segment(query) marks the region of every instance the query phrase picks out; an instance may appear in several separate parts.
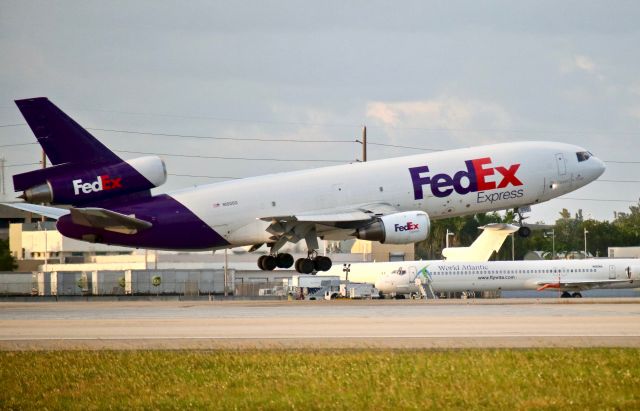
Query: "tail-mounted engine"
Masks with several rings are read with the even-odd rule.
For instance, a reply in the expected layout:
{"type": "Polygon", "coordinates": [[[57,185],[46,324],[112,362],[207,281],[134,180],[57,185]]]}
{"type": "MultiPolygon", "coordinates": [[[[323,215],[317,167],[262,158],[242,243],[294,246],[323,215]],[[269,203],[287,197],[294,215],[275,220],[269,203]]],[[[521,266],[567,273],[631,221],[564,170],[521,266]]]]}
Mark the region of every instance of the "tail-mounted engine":
{"type": "Polygon", "coordinates": [[[355,236],[360,239],[372,241],[378,241],[382,243],[395,244],[404,244],[418,242],[427,238],[430,230],[430,221],[428,216],[425,212],[419,211],[410,211],[387,215],[379,218],[365,227],[360,228],[356,230],[355,236]]]}
{"type": "Polygon", "coordinates": [[[139,192],[149,190],[165,183],[167,177],[165,164],[160,158],[153,156],[148,156],[111,164],[91,163],[87,164],[71,163],[62,164],[13,176],[15,191],[24,191],[21,197],[27,202],[77,205],[139,192]]]}

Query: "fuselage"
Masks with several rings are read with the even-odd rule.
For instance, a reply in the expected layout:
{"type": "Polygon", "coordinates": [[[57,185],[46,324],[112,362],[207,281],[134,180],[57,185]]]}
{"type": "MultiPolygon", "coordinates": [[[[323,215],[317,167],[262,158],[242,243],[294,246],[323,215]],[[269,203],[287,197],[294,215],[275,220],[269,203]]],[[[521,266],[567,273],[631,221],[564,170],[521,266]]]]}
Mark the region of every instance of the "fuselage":
{"type": "Polygon", "coordinates": [[[418,293],[417,278],[424,284],[429,283],[434,292],[496,291],[544,290],[559,291],[577,291],[600,288],[640,288],[640,259],[585,259],[583,260],[552,260],[475,262],[417,261],[389,263],[377,267],[371,264],[365,269],[369,272],[369,279],[376,279],[372,282],[382,293],[395,294],[418,293]]]}
{"type": "MultiPolygon", "coordinates": [[[[599,177],[604,170],[604,163],[589,154],[584,158],[585,149],[574,145],[548,142],[521,142],[491,145],[315,169],[262,176],[201,186],[111,206],[114,211],[152,222],[152,228],[133,235],[122,234],[73,225],[69,216],[59,219],[58,226],[60,232],[69,237],[135,247],[166,249],[211,249],[273,242],[273,236],[267,229],[272,219],[312,212],[322,213],[364,207],[368,204],[386,204],[400,211],[422,210],[432,219],[436,219],[512,208],[544,202],[582,187],[599,177]]],[[[345,237],[351,233],[345,229],[345,237]]]]}

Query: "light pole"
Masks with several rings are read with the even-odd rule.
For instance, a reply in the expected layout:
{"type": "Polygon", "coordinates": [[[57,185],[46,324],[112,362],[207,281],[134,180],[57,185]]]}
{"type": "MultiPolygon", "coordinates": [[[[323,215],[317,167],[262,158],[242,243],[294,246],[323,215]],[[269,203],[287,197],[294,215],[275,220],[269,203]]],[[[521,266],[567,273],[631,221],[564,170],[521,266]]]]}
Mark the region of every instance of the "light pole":
{"type": "Polygon", "coordinates": [[[589,232],[585,227],[584,230],[584,252],[585,260],[587,257],[587,233],[589,232]]]}
{"type": "Polygon", "coordinates": [[[343,273],[344,271],[346,276],[345,279],[345,297],[349,298],[349,278],[350,266],[352,264],[343,264],[343,273]]]}
{"type": "Polygon", "coordinates": [[[555,230],[553,229],[550,231],[544,233],[545,237],[551,237],[552,239],[552,259],[555,259],[555,230]]]}
{"type": "Polygon", "coordinates": [[[515,261],[515,248],[514,237],[515,239],[514,233],[511,233],[511,239],[512,257],[512,261],[515,261]]]}
{"type": "Polygon", "coordinates": [[[455,236],[455,233],[449,231],[449,229],[447,229],[446,234],[446,239],[445,244],[446,242],[446,247],[444,248],[449,248],[449,237],[451,236],[455,236]]]}

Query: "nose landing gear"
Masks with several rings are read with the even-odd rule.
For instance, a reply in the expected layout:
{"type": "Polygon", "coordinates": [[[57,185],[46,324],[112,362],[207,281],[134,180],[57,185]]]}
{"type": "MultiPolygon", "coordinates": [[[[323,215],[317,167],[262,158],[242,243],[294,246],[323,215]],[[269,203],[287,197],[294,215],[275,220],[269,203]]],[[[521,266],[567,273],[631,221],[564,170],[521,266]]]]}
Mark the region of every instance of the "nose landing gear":
{"type": "Polygon", "coordinates": [[[523,238],[528,238],[531,234],[531,229],[524,225],[524,220],[529,217],[524,217],[521,213],[530,211],[530,207],[522,207],[520,208],[515,208],[514,210],[518,218],[516,223],[521,227],[518,230],[518,235],[523,238]]]}
{"type": "Polygon", "coordinates": [[[523,238],[526,238],[530,236],[531,234],[531,230],[529,227],[525,226],[521,226],[518,230],[518,235],[523,238]]]}

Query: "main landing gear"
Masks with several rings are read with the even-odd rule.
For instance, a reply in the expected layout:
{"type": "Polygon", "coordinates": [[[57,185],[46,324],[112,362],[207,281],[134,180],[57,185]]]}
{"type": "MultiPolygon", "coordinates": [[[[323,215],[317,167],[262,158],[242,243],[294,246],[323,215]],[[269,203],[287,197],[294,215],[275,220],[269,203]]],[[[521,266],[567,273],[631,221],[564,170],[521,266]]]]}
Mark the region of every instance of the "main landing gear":
{"type": "Polygon", "coordinates": [[[261,270],[270,271],[274,270],[276,268],[282,268],[286,269],[290,268],[294,264],[294,260],[293,256],[287,253],[279,253],[275,255],[264,255],[258,258],[258,266],[261,270]]]}
{"type": "Polygon", "coordinates": [[[582,298],[582,294],[579,292],[574,292],[573,294],[567,291],[563,291],[561,295],[561,298],[582,298]]]}
{"type": "MultiPolygon", "coordinates": [[[[330,258],[323,256],[319,256],[314,252],[310,252],[307,258],[300,258],[295,261],[295,270],[300,273],[306,274],[310,274],[316,271],[328,271],[332,266],[332,262],[330,258]]],[[[294,265],[294,260],[293,256],[287,253],[279,253],[275,255],[263,255],[258,260],[258,267],[262,270],[267,271],[271,271],[277,268],[287,269],[294,265]]]]}
{"type": "Polygon", "coordinates": [[[311,223],[303,223],[287,221],[274,220],[267,230],[269,233],[273,234],[272,239],[276,241],[270,244],[270,254],[260,257],[258,261],[258,265],[260,269],[270,271],[276,268],[290,268],[294,263],[294,259],[290,254],[277,252],[288,242],[295,243],[303,239],[305,240],[308,252],[306,258],[301,258],[295,261],[295,268],[298,273],[309,274],[319,271],[328,271],[332,265],[331,259],[327,257],[317,255],[318,246],[317,235],[315,224],[311,223]]]}
{"type": "Polygon", "coordinates": [[[296,261],[295,266],[296,271],[300,273],[306,274],[310,274],[316,271],[328,271],[332,266],[332,262],[330,258],[323,256],[315,255],[315,252],[311,252],[307,258],[301,258],[296,261]]]}

